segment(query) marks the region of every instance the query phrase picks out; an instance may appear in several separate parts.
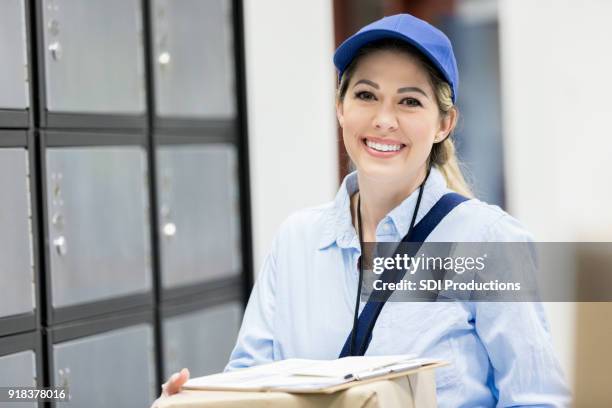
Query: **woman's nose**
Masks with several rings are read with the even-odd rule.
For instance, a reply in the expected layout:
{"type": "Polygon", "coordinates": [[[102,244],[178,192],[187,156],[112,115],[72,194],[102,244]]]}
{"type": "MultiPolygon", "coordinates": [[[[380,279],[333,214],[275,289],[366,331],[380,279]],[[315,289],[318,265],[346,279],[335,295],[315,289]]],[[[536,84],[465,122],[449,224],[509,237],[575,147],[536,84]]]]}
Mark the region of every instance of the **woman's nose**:
{"type": "Polygon", "coordinates": [[[391,109],[383,106],[377,113],[374,119],[374,127],[379,130],[388,131],[393,131],[397,129],[398,125],[397,120],[395,115],[391,109]]]}

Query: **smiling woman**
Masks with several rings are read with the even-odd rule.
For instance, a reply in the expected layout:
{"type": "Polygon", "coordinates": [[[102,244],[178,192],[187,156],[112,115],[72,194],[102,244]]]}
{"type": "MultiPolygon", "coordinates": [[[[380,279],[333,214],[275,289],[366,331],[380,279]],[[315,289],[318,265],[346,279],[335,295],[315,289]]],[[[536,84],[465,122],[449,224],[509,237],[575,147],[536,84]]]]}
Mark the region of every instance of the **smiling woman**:
{"type": "MultiPolygon", "coordinates": [[[[340,77],[335,109],[346,149],[357,170],[346,176],[332,202],[299,211],[288,218],[280,228],[253,288],[234,350],[226,367],[228,371],[288,358],[332,359],[345,356],[410,354],[447,360],[452,363],[436,371],[437,400],[440,407],[539,406],[568,406],[569,392],[552,348],[550,336],[542,305],[534,302],[437,302],[435,296],[431,303],[362,301],[360,294],[363,278],[362,250],[366,242],[530,242],[532,238],[522,225],[501,209],[472,197],[458,166],[451,137],[459,116],[455,105],[459,75],[449,38],[428,23],[403,13],[374,22],[349,38],[336,51],[334,59],[340,77]]],[[[165,390],[178,390],[187,377],[186,372],[171,378],[165,390]]]]}

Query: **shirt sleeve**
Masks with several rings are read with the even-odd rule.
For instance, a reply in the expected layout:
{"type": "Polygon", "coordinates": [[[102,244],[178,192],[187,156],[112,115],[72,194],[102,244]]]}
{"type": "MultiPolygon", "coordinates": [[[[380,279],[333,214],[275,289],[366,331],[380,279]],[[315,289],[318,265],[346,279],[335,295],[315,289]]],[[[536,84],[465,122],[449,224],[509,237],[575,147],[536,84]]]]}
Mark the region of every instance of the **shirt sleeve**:
{"type": "Polygon", "coordinates": [[[276,261],[274,251],[275,246],[273,242],[273,249],[267,256],[251,293],[243,318],[236,344],[230,356],[229,362],[223,371],[230,371],[270,362],[274,360],[273,348],[274,344],[273,322],[275,309],[275,291],[276,261]]]}
{"type": "MultiPolygon", "coordinates": [[[[476,331],[487,351],[492,368],[489,378],[488,384],[498,401],[497,407],[535,406],[540,407],[568,407],[571,402],[571,395],[559,363],[554,352],[548,324],[542,304],[538,302],[472,302],[476,331]]],[[[494,242],[533,242],[532,238],[516,219],[508,215],[503,215],[489,230],[487,241],[494,242]]]]}

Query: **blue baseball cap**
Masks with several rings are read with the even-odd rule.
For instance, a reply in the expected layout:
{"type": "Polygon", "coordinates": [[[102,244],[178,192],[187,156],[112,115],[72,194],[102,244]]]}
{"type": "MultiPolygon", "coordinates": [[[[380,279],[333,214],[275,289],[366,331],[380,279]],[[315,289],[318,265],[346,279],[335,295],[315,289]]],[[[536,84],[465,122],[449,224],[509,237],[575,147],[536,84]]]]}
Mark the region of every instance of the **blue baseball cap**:
{"type": "Polygon", "coordinates": [[[450,40],[443,32],[428,23],[409,14],[398,14],[391,16],[385,17],[364,27],[343,42],[336,50],[334,56],[334,63],[339,72],[339,80],[345,70],[356,55],[359,49],[365,45],[374,41],[387,38],[393,38],[405,41],[417,48],[440,72],[445,80],[450,84],[452,91],[452,101],[456,101],[458,86],[458,72],[457,65],[450,40]]]}

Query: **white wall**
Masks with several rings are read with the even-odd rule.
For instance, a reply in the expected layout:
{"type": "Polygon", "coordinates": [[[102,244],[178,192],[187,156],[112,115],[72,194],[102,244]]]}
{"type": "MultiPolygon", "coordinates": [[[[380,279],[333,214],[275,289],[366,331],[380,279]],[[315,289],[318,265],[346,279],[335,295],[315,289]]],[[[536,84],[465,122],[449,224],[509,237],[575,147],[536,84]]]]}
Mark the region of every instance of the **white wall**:
{"type": "Polygon", "coordinates": [[[287,1],[279,0],[244,0],[248,108],[248,119],[252,204],[252,217],[255,272],[258,272],[279,224],[293,211],[308,206],[316,205],[332,200],[338,187],[336,133],[334,99],[335,73],[332,59],[334,48],[333,13],[332,0],[287,1]]]}
{"type": "MultiPolygon", "coordinates": [[[[572,0],[499,0],[504,134],[506,158],[507,192],[510,211],[529,227],[539,241],[583,241],[612,239],[612,185],[611,181],[612,133],[610,126],[612,85],[612,54],[610,43],[612,27],[608,20],[612,14],[612,2],[607,0],[585,0],[577,2],[572,0]]],[[[571,383],[573,383],[575,335],[575,308],[573,303],[548,303],[547,310],[552,327],[555,346],[571,383]]]]}

